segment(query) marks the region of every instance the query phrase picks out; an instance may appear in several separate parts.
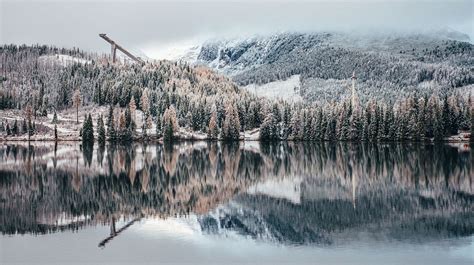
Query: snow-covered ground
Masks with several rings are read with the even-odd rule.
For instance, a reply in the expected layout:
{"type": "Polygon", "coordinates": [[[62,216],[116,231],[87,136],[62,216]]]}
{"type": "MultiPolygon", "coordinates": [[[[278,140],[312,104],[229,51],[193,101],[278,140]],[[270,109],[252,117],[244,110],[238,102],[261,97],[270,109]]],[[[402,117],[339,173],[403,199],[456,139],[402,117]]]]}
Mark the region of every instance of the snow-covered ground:
{"type": "Polygon", "coordinates": [[[252,84],[242,87],[244,89],[259,96],[275,99],[283,99],[296,102],[302,100],[302,98],[299,94],[300,86],[300,75],[294,75],[283,81],[277,81],[271,82],[261,85],[252,84]]]}
{"type": "Polygon", "coordinates": [[[84,59],[68,55],[60,54],[55,54],[53,55],[44,55],[39,57],[40,62],[47,63],[57,63],[63,66],[67,66],[71,64],[78,63],[83,64],[87,64],[91,63],[91,61],[84,59]]]}
{"type": "Polygon", "coordinates": [[[247,141],[258,141],[260,138],[260,130],[259,128],[255,128],[257,129],[248,130],[243,133],[244,139],[247,141]]]}
{"type": "MultiPolygon", "coordinates": [[[[61,140],[80,140],[79,132],[82,127],[85,115],[90,113],[93,119],[94,133],[97,134],[97,120],[100,114],[102,114],[105,123],[108,109],[106,106],[86,106],[79,108],[78,117],[79,123],[76,123],[76,112],[75,108],[71,108],[58,112],[57,113],[58,122],[57,124],[58,138],[61,140]]],[[[54,140],[54,132],[53,113],[48,113],[47,117],[38,116],[32,120],[36,125],[37,131],[31,138],[32,141],[39,140],[54,140]]],[[[16,119],[20,128],[25,117],[24,113],[19,110],[0,110],[0,121],[8,121],[11,127],[16,119]]],[[[8,136],[8,140],[28,140],[28,134],[24,133],[18,136],[8,136]]],[[[0,140],[5,140],[6,135],[2,132],[0,135],[0,140]]]]}

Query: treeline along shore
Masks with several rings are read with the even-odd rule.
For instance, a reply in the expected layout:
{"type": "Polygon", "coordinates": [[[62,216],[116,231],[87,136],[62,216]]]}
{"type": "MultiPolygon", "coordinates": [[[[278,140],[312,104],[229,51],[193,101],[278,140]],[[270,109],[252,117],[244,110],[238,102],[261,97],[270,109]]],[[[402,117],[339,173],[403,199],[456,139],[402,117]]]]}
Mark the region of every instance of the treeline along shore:
{"type": "Polygon", "coordinates": [[[111,64],[106,56],[86,53],[76,49],[71,50],[45,46],[26,46],[6,45],[1,47],[0,110],[0,139],[4,141],[17,140],[81,140],[86,143],[99,142],[128,142],[140,140],[158,141],[197,140],[221,140],[226,141],[249,140],[274,141],[286,140],[299,141],[367,141],[371,142],[408,141],[469,141],[474,128],[473,92],[462,93],[447,86],[442,89],[422,94],[414,93],[407,97],[393,101],[369,99],[362,102],[346,99],[322,103],[301,101],[295,102],[259,97],[239,87],[229,79],[205,67],[164,60],[149,62],[142,65],[126,63],[111,64]]]}

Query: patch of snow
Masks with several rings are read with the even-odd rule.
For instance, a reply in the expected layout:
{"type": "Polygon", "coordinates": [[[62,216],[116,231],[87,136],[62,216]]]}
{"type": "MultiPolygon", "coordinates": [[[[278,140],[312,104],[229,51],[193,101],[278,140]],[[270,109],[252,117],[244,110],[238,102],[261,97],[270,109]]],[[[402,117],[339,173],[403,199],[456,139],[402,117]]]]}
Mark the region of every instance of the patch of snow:
{"type": "Polygon", "coordinates": [[[261,96],[273,99],[283,99],[296,102],[298,101],[302,101],[302,97],[298,94],[301,86],[300,81],[300,75],[293,75],[287,79],[278,81],[271,82],[261,85],[252,84],[242,87],[252,93],[258,96],[261,96]]]}
{"type": "Polygon", "coordinates": [[[206,140],[208,136],[207,135],[206,133],[199,132],[189,131],[181,127],[179,131],[175,133],[175,136],[179,138],[179,139],[188,140],[206,140]]]}
{"type": "Polygon", "coordinates": [[[247,141],[258,141],[260,138],[260,130],[259,128],[255,128],[257,129],[249,130],[245,131],[244,134],[244,139],[247,141]]]}
{"type": "Polygon", "coordinates": [[[44,55],[39,57],[39,61],[46,63],[57,63],[63,66],[67,66],[75,63],[84,64],[88,64],[92,62],[89,60],[62,54],[55,54],[53,55],[44,55]]]}

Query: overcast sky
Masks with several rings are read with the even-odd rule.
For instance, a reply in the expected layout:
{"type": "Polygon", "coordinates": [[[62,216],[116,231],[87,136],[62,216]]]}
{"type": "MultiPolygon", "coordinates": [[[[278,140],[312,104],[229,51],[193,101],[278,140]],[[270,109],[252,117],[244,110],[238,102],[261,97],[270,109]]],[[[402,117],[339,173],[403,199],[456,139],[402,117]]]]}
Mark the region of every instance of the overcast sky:
{"type": "Polygon", "coordinates": [[[415,31],[448,27],[464,32],[474,39],[474,5],[472,0],[435,1],[431,0],[366,0],[324,1],[320,0],[306,1],[272,1],[268,0],[212,1],[189,0],[185,1],[122,1],[104,0],[86,1],[82,0],[64,1],[24,1],[0,0],[0,43],[31,44],[52,44],[63,47],[77,47],[90,51],[109,51],[109,46],[98,37],[98,33],[106,33],[122,45],[131,49],[144,51],[148,55],[158,55],[158,51],[176,45],[185,45],[210,38],[247,36],[253,34],[265,34],[284,31],[357,30],[369,31],[374,30],[385,31],[389,30],[406,31],[415,31]]]}

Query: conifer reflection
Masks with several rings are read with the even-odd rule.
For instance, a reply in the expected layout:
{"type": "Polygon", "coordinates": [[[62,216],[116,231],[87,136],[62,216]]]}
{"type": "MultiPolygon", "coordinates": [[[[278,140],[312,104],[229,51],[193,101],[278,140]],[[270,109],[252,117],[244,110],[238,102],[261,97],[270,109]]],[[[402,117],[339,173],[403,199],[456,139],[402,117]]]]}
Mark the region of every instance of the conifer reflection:
{"type": "Polygon", "coordinates": [[[2,233],[39,233],[67,229],[76,229],[85,225],[103,224],[122,217],[131,221],[137,218],[178,216],[192,213],[207,218],[209,212],[216,211],[225,206],[227,219],[216,222],[227,227],[235,226],[241,212],[256,212],[284,242],[291,233],[296,237],[291,242],[329,241],[328,232],[366,225],[405,220],[403,225],[422,225],[413,221],[415,215],[424,216],[433,227],[447,221],[439,216],[453,217],[454,223],[444,223],[444,231],[450,227],[464,227],[464,231],[456,230],[459,234],[472,234],[473,190],[473,158],[469,146],[431,145],[382,145],[339,143],[248,143],[187,142],[173,145],[115,145],[87,147],[76,144],[24,146],[18,143],[0,146],[0,187],[1,191],[0,226],[2,233]],[[277,183],[283,180],[293,181],[297,187],[296,199],[279,198],[273,190],[265,193],[259,188],[262,183],[277,183]],[[237,202],[242,208],[232,211],[229,201],[237,202]],[[255,193],[248,193],[249,189],[255,189],[255,193]],[[294,230],[290,233],[288,227],[294,230]]]}

